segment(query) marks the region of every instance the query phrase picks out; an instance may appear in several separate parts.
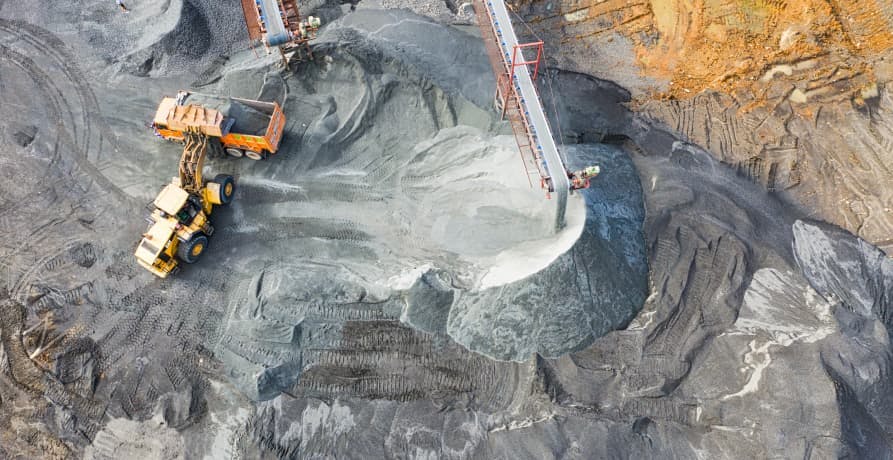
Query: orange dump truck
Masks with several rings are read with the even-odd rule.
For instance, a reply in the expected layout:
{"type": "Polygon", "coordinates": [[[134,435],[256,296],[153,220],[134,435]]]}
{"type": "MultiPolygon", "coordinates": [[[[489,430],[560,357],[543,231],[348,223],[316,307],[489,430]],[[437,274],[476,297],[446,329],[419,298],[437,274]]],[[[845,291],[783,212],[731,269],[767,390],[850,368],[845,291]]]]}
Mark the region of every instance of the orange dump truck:
{"type": "Polygon", "coordinates": [[[254,160],[263,160],[278,150],[286,120],[280,106],[274,102],[266,102],[180,91],[176,98],[165,97],[158,107],[153,122],[153,127],[157,135],[168,140],[183,141],[186,127],[201,125],[201,131],[210,136],[219,138],[226,153],[234,157],[246,156],[254,160]]]}

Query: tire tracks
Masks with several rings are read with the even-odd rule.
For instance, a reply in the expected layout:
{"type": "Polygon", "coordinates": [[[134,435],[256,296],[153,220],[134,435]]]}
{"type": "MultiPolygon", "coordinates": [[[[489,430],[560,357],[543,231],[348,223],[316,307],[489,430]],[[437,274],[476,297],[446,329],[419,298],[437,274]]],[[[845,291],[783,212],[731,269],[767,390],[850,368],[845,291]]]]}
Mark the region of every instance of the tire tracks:
{"type": "Polygon", "coordinates": [[[54,79],[48,71],[32,58],[6,45],[0,45],[0,62],[5,61],[12,63],[31,76],[34,82],[44,94],[50,108],[51,115],[58,131],[60,144],[71,148],[76,153],[73,157],[79,168],[106,191],[114,193],[119,199],[130,201],[129,196],[100,172],[89,156],[92,151],[97,151],[95,162],[101,162],[102,143],[111,141],[93,130],[93,118],[100,116],[100,109],[96,98],[84,76],[77,68],[70,64],[76,58],[65,51],[65,43],[47,31],[23,22],[0,19],[0,31],[13,35],[16,39],[34,48],[37,56],[44,56],[52,60],[52,66],[59,69],[64,79],[54,79]],[[76,95],[81,102],[76,106],[81,108],[79,115],[75,114],[64,90],[65,86],[70,86],[70,93],[76,95]]]}

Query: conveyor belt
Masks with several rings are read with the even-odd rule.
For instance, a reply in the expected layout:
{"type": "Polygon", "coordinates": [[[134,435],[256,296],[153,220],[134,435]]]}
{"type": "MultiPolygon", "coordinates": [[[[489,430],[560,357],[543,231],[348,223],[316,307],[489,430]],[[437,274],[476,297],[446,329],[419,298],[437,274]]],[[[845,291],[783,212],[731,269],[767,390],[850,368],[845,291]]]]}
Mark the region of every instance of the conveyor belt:
{"type": "Polygon", "coordinates": [[[570,184],[564,165],[555,143],[537,91],[527,65],[513,66],[512,59],[523,60],[519,50],[515,56],[515,48],[519,43],[513,27],[509,13],[503,0],[479,0],[478,7],[482,6],[490,13],[485,16],[491,21],[494,34],[485,34],[484,39],[495,39],[501,54],[502,61],[520,99],[519,103],[533,144],[531,148],[540,157],[535,160],[543,162],[537,167],[547,175],[543,178],[550,180],[555,194],[557,207],[556,214],[556,227],[560,229],[565,226],[565,215],[570,184]]]}
{"type": "Polygon", "coordinates": [[[268,46],[276,46],[288,42],[290,38],[285,26],[279,4],[277,0],[256,0],[261,12],[261,20],[266,30],[266,37],[268,42],[268,46]]]}

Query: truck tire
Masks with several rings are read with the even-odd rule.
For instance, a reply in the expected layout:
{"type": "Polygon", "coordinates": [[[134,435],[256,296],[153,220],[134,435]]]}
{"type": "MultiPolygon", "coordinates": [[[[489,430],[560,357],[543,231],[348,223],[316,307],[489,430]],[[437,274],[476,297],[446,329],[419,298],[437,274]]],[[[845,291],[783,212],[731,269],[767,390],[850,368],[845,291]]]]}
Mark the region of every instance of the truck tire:
{"type": "Polygon", "coordinates": [[[265,159],[267,156],[266,152],[258,152],[250,150],[246,150],[245,152],[245,156],[253,160],[258,161],[265,159]]]}
{"type": "Polygon", "coordinates": [[[226,148],[225,151],[229,156],[236,158],[241,158],[244,154],[245,153],[243,150],[236,148],[226,148]]]}
{"type": "Polygon", "coordinates": [[[222,205],[226,205],[231,202],[235,191],[235,184],[233,176],[225,174],[218,174],[213,180],[213,182],[219,185],[218,200],[222,205]]]}
{"type": "Polygon", "coordinates": [[[207,249],[208,239],[204,234],[197,234],[187,241],[180,242],[177,251],[178,258],[185,263],[190,264],[195,263],[205,251],[207,249]]]}

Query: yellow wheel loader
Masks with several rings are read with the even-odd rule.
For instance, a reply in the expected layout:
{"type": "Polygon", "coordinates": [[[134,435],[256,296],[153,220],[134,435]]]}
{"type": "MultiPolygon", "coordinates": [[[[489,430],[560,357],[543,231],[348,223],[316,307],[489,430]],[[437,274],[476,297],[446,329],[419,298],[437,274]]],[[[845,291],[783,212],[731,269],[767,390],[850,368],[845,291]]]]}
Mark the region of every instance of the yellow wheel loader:
{"type": "Polygon", "coordinates": [[[135,255],[139,264],[157,276],[163,278],[178,269],[179,262],[195,263],[208,247],[208,240],[215,230],[208,219],[214,206],[227,204],[231,201],[235,191],[234,177],[227,175],[218,175],[214,180],[203,182],[202,167],[208,149],[223,150],[216,139],[205,134],[198,128],[189,128],[184,133],[185,147],[180,161],[179,176],[166,185],[152,203],[152,211],[148,218],[149,226],[136,250],[135,255]]]}

